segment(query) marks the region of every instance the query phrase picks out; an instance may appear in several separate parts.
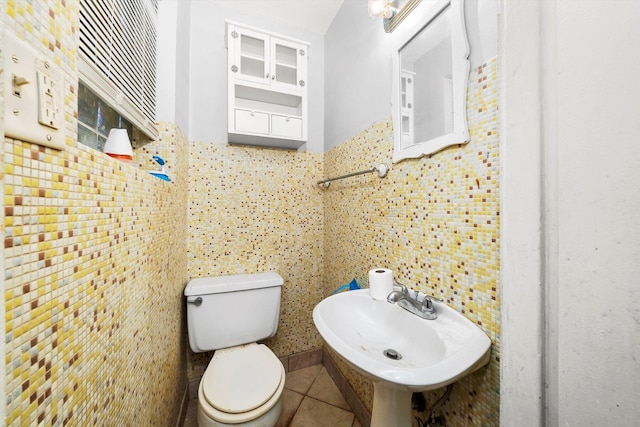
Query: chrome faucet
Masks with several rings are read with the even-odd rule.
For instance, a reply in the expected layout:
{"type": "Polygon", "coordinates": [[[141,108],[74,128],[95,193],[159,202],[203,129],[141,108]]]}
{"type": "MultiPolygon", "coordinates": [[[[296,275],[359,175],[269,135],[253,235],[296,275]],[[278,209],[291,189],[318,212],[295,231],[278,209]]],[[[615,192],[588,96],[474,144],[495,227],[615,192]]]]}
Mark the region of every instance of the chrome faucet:
{"type": "Polygon", "coordinates": [[[390,293],[387,298],[387,302],[397,305],[415,315],[428,320],[433,320],[437,318],[437,314],[433,303],[433,299],[437,299],[426,294],[421,302],[418,299],[419,292],[416,290],[413,298],[405,286],[395,281],[396,286],[400,287],[400,290],[395,290],[390,293]]]}

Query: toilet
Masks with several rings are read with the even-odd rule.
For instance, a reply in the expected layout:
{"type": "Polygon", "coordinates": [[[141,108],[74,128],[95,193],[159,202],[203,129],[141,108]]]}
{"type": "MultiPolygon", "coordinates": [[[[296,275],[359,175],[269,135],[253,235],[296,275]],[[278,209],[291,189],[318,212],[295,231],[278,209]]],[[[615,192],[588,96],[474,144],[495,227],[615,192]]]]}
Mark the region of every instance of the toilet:
{"type": "Polygon", "coordinates": [[[275,425],[282,411],[282,396],[285,380],[285,370],[277,356],[265,345],[255,342],[275,335],[279,320],[282,277],[276,272],[197,278],[189,281],[184,291],[187,303],[187,322],[190,347],[195,353],[216,350],[200,382],[198,392],[198,427],[230,426],[255,427],[262,426],[271,427],[275,425]]]}

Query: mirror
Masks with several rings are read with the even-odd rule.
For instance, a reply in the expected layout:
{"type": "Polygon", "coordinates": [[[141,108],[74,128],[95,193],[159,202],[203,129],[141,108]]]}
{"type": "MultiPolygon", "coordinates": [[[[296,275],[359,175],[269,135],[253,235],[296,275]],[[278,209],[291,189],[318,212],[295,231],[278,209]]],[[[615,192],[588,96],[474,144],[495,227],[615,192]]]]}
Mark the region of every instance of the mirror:
{"type": "Polygon", "coordinates": [[[394,163],[409,158],[416,158],[439,151],[449,146],[468,142],[469,136],[466,115],[466,94],[469,71],[469,50],[464,25],[463,0],[421,1],[407,20],[407,24],[397,33],[393,55],[392,110],[394,133],[394,163]]]}

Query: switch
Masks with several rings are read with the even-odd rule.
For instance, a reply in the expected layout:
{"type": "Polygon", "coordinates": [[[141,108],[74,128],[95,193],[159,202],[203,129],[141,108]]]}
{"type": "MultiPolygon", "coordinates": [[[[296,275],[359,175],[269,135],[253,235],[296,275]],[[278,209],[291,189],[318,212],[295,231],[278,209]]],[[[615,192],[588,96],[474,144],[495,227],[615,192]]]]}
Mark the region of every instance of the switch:
{"type": "Polygon", "coordinates": [[[56,66],[28,44],[9,32],[5,32],[3,51],[5,62],[3,76],[5,91],[5,114],[4,127],[5,135],[19,140],[38,144],[61,150],[65,148],[64,126],[62,126],[63,105],[61,92],[62,86],[62,74],[56,66]]]}
{"type": "Polygon", "coordinates": [[[26,78],[14,75],[12,77],[12,83],[13,95],[19,97],[21,97],[21,86],[25,84],[28,84],[29,82],[26,78]]]}

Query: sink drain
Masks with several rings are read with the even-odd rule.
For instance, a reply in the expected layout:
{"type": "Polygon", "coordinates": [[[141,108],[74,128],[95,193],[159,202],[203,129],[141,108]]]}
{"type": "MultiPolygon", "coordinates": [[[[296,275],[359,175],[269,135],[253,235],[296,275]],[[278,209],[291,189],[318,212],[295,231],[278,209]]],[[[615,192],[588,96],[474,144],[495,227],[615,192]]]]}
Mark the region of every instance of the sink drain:
{"type": "Polygon", "coordinates": [[[383,354],[388,358],[394,360],[398,360],[402,358],[402,356],[400,353],[393,349],[387,349],[383,351],[383,354]]]}

